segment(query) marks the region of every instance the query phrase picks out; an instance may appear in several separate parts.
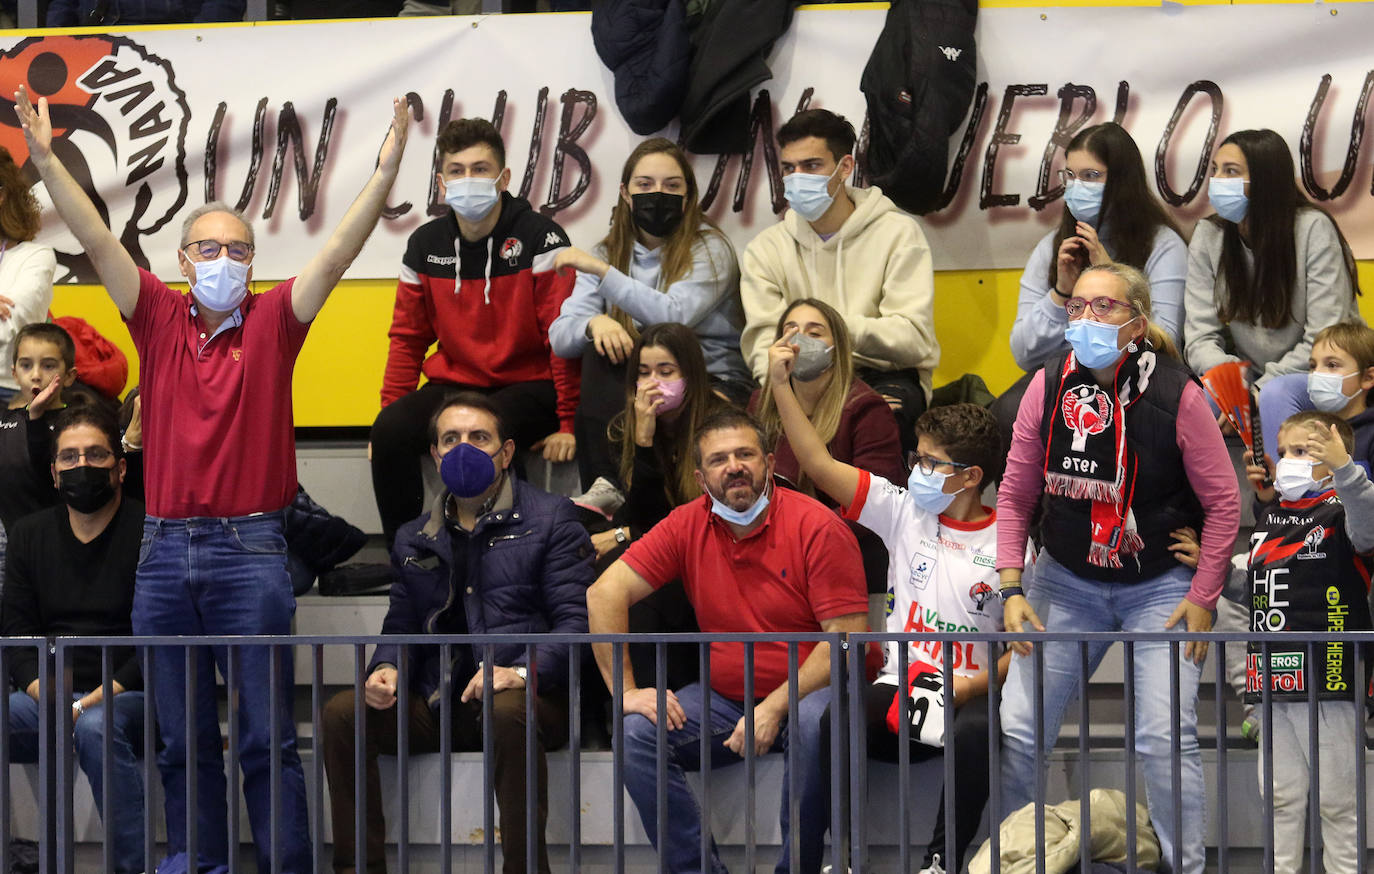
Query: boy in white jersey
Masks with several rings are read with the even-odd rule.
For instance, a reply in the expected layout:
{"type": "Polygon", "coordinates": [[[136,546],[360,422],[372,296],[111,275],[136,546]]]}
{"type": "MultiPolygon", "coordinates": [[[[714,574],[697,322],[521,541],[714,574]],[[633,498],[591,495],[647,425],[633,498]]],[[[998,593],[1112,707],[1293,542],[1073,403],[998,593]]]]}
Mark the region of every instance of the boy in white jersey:
{"type": "MultiPolygon", "coordinates": [[[[997,574],[995,510],[981,504],[982,487],[1000,473],[1004,459],[996,420],[987,410],[967,403],[935,408],[923,413],[915,425],[917,445],[906,487],[834,459],[803,411],[790,385],[797,349],[790,334],[770,348],[769,377],[784,431],[806,477],[846,508],[845,517],[875,531],[889,547],[888,594],[885,627],[888,632],[994,632],[1002,630],[997,574]]],[[[996,662],[999,678],[1005,678],[1010,652],[994,656],[988,643],[958,642],[951,644],[953,694],[935,694],[955,709],[953,738],[939,738],[943,717],[912,721],[910,759],[919,762],[942,754],[941,744],[951,746],[961,778],[956,796],[953,872],[962,869],[964,856],[980,825],[988,793],[988,668],[996,662]]],[[[898,679],[900,643],[886,644],[882,673],[864,692],[869,756],[895,762],[899,754],[896,726],[899,689],[911,690],[910,678],[898,679]]],[[[912,643],[908,658],[910,673],[927,672],[926,686],[941,676],[942,646],[938,641],[912,643]]],[[[945,871],[944,796],[921,871],[925,874],[945,871]]],[[[828,714],[822,725],[823,735],[829,728],[828,714]]]]}

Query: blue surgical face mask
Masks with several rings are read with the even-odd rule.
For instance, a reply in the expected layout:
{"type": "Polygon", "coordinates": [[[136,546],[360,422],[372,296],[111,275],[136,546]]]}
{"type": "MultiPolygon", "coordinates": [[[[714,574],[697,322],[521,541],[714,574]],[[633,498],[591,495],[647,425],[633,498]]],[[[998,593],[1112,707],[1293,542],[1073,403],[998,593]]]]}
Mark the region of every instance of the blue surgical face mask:
{"type": "Polygon", "coordinates": [[[471,443],[460,443],[443,456],[440,463],[440,476],[448,491],[459,498],[473,498],[482,494],[496,481],[497,471],[494,457],[471,443]]]}
{"type": "Polygon", "coordinates": [[[1238,224],[1245,219],[1248,211],[1248,197],[1244,192],[1245,180],[1237,178],[1210,177],[1208,185],[1208,198],[1218,216],[1225,220],[1238,224]]]}
{"type": "Polygon", "coordinates": [[[216,312],[230,312],[238,308],[248,294],[247,279],[250,268],[247,264],[232,260],[227,255],[213,260],[194,262],[196,282],[192,289],[194,296],[201,306],[216,312]]]}
{"type": "Polygon", "coordinates": [[[482,177],[465,177],[445,182],[445,200],[459,217],[470,223],[477,223],[486,218],[499,200],[501,194],[497,189],[495,179],[482,177]]]}
{"type": "Polygon", "coordinates": [[[726,521],[742,527],[751,526],[767,508],[770,501],[770,489],[765,487],[753,504],[743,510],[735,510],[714,496],[708,494],[711,499],[713,513],[726,521]]]}
{"type": "Polygon", "coordinates": [[[795,172],[784,177],[784,195],[791,208],[807,222],[817,221],[829,208],[835,199],[828,191],[829,182],[840,169],[837,165],[836,170],[827,176],[795,172]]]}
{"type": "Polygon", "coordinates": [[[943,474],[936,471],[927,474],[918,466],[913,468],[909,476],[907,486],[909,498],[922,510],[937,515],[944,512],[962,489],[957,492],[947,493],[943,491],[946,479],[954,474],[943,474]]]}
{"type": "Polygon", "coordinates": [[[1065,189],[1064,200],[1066,206],[1076,220],[1095,225],[1100,216],[1105,188],[1105,182],[1089,182],[1075,179],[1068,182],[1065,189]]]}
{"type": "Polygon", "coordinates": [[[1326,373],[1313,371],[1308,374],[1307,391],[1310,399],[1317,410],[1330,413],[1338,413],[1352,400],[1362,392],[1358,387],[1354,393],[1347,395],[1342,391],[1345,379],[1355,373],[1345,374],[1326,373]]]}
{"type": "Polygon", "coordinates": [[[1081,318],[1070,322],[1065,331],[1065,338],[1069,343],[1078,364],[1091,369],[1103,368],[1115,362],[1121,357],[1122,351],[1118,344],[1120,326],[1098,322],[1087,318],[1081,318]]]}

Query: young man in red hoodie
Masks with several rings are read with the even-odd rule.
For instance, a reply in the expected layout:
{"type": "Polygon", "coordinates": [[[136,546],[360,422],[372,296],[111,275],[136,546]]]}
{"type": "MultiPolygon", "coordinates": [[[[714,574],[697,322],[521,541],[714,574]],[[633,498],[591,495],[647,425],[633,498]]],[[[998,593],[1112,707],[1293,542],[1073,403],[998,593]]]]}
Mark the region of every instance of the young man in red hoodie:
{"type": "Polygon", "coordinates": [[[548,461],[568,461],[575,455],[572,419],[578,403],[580,362],[556,357],[550,347],[547,330],[572,290],[574,275],[558,276],[553,267],[554,257],[570,243],[562,228],[507,191],[511,176],[499,130],[482,118],[448,122],[438,137],[439,174],[450,212],[419,227],[409,239],[399,278],[379,413],[370,434],[374,491],[388,544],[399,527],[420,513],[423,501],[421,464],[426,451],[426,424],[447,394],[466,389],[488,394],[501,411],[518,449],[541,451],[548,461]],[[421,372],[428,382],[416,390],[421,372]]]}

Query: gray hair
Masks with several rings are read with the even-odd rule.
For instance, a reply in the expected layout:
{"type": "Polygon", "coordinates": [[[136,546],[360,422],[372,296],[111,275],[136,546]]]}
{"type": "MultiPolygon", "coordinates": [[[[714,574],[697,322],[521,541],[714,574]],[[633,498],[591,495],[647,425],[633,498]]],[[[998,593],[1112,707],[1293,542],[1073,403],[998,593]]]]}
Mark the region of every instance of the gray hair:
{"type": "Polygon", "coordinates": [[[1136,310],[1148,320],[1152,313],[1149,279],[1137,268],[1123,263],[1109,262],[1104,264],[1088,266],[1080,274],[1080,279],[1091,273],[1099,272],[1109,274],[1121,280],[1126,286],[1126,297],[1136,310]]]}
{"type": "Polygon", "coordinates": [[[242,223],[245,228],[247,237],[246,241],[251,245],[255,244],[255,237],[252,225],[242,212],[222,201],[215,200],[198,207],[191,211],[183,221],[181,233],[181,248],[192,242],[189,238],[192,226],[200,218],[206,215],[219,212],[227,213],[242,223]]]}

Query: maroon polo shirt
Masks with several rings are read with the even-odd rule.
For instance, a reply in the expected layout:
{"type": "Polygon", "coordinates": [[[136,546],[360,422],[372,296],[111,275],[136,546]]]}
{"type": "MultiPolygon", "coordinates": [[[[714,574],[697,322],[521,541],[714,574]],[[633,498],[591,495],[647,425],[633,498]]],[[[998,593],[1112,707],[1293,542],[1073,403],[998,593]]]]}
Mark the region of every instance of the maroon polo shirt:
{"type": "Polygon", "coordinates": [[[172,290],[150,273],[140,269],[141,284],[135,311],[126,322],[140,358],[140,387],[145,454],[145,489],[148,514],[159,518],[228,517],[281,509],[292,500],[297,489],[292,407],[292,372],[310,325],[298,322],[291,308],[291,279],[260,295],[250,294],[241,306],[242,322],[212,336],[198,315],[192,313],[192,297],[172,290]]]}
{"type": "MultiPolygon", "coordinates": [[[[682,579],[703,633],[819,632],[822,621],[852,614],[867,614],[868,602],[861,556],[854,535],[838,516],[813,499],[787,488],[774,488],[765,521],[742,540],[736,540],[726,523],[712,512],[708,495],[678,507],[629,548],[622,559],[656,589],[674,579],[682,579]]],[[[711,643],[711,689],[739,702],[744,698],[744,647],[740,644],[711,643]]],[[[755,696],[761,698],[788,681],[787,643],[774,642],[755,645],[755,696]]],[[[799,665],[812,652],[814,643],[799,646],[799,665]]]]}

